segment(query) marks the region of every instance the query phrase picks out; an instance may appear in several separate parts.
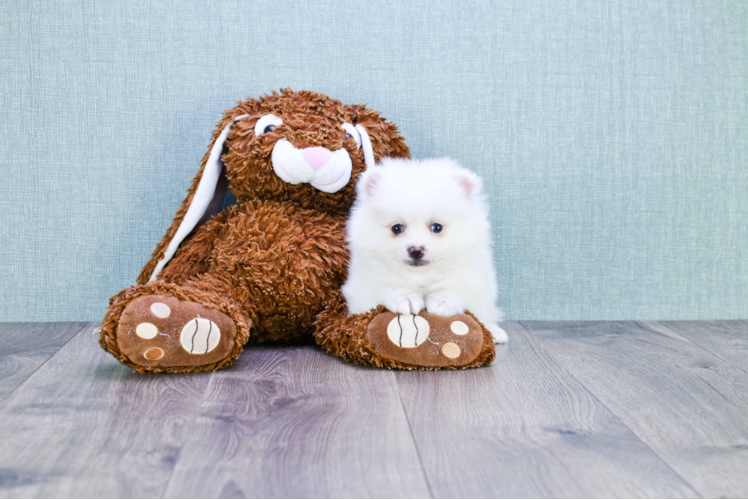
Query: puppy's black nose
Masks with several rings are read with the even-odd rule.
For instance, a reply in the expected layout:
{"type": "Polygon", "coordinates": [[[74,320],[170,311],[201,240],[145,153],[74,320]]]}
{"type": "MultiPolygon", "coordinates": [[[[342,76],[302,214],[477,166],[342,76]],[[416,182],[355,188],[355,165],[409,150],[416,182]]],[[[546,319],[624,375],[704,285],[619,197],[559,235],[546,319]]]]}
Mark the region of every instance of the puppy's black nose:
{"type": "Polygon", "coordinates": [[[413,246],[408,248],[408,252],[409,256],[415,260],[418,260],[422,258],[425,252],[424,248],[422,247],[417,247],[413,246]]]}

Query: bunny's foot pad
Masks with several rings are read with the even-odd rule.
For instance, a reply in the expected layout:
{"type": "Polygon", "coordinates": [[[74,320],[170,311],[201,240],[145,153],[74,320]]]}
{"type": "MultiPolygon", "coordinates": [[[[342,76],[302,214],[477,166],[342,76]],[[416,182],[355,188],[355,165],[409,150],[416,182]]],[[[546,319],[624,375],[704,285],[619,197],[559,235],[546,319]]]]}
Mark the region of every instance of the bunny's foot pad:
{"type": "Polygon", "coordinates": [[[196,303],[160,295],[146,295],[136,299],[126,307],[120,319],[117,330],[117,343],[121,352],[135,364],[146,367],[194,367],[216,363],[230,356],[236,340],[236,325],[227,315],[196,303]]]}
{"type": "Polygon", "coordinates": [[[372,350],[382,357],[417,367],[459,367],[467,365],[476,359],[483,349],[484,333],[479,323],[469,315],[461,315],[449,317],[438,316],[423,312],[416,315],[399,315],[389,312],[384,312],[373,318],[369,325],[367,334],[372,350]]]}

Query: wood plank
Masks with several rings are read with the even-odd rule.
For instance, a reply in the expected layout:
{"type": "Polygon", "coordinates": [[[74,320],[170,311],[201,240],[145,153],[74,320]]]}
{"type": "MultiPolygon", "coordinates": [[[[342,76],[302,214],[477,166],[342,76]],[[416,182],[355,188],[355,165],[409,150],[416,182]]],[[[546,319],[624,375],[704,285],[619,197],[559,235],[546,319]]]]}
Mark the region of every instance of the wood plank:
{"type": "Polygon", "coordinates": [[[0,401],[21,384],[68,341],[86,325],[86,323],[0,323],[0,401]]]}
{"type": "Polygon", "coordinates": [[[739,335],[746,333],[742,328],[731,328],[727,325],[734,322],[698,322],[694,321],[680,322],[663,322],[643,321],[637,323],[646,329],[670,337],[694,344],[724,361],[723,365],[719,368],[724,380],[732,386],[732,393],[748,403],[748,360],[741,350],[746,344],[745,339],[741,339],[739,335]]]}
{"type": "Polygon", "coordinates": [[[191,427],[190,439],[183,449],[166,493],[167,497],[424,497],[430,496],[398,394],[394,374],[389,371],[356,366],[325,354],[319,348],[310,345],[281,347],[253,346],[244,353],[233,371],[217,372],[210,385],[198,419],[191,427]]]}
{"type": "Polygon", "coordinates": [[[0,497],[161,497],[179,455],[185,433],[194,419],[211,374],[148,376],[134,374],[100,349],[94,323],[87,326],[0,404],[0,497]]]}
{"type": "Polygon", "coordinates": [[[647,323],[654,328],[659,324],[672,330],[703,348],[710,351],[742,368],[748,368],[748,321],[735,321],[671,321],[652,323],[647,323]]]}
{"type": "Polygon", "coordinates": [[[434,497],[694,497],[695,492],[575,379],[554,360],[544,348],[517,323],[505,323],[510,340],[507,346],[498,346],[498,355],[491,367],[473,370],[448,372],[398,372],[397,378],[403,402],[434,497]]]}
{"type": "Polygon", "coordinates": [[[748,497],[748,404],[742,394],[738,373],[730,363],[669,330],[634,322],[587,323],[523,323],[564,366],[646,443],[701,494],[707,497],[748,497]]]}

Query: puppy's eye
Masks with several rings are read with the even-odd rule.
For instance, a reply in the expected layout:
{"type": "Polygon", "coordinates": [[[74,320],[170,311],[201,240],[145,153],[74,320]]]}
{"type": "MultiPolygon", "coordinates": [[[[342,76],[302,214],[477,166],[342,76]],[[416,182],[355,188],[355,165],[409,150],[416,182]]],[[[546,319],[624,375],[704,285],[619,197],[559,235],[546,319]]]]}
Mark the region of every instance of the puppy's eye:
{"type": "Polygon", "coordinates": [[[275,125],[269,125],[264,129],[263,133],[268,133],[273,131],[276,127],[275,125]]]}
{"type": "Polygon", "coordinates": [[[344,137],[344,140],[347,140],[353,137],[352,136],[350,133],[346,133],[344,137]]]}
{"type": "Polygon", "coordinates": [[[437,223],[433,223],[430,228],[433,233],[439,233],[443,230],[443,226],[441,224],[437,223]]]}
{"type": "Polygon", "coordinates": [[[391,227],[391,231],[396,235],[398,235],[402,233],[405,229],[403,225],[399,224],[396,224],[391,227]]]}

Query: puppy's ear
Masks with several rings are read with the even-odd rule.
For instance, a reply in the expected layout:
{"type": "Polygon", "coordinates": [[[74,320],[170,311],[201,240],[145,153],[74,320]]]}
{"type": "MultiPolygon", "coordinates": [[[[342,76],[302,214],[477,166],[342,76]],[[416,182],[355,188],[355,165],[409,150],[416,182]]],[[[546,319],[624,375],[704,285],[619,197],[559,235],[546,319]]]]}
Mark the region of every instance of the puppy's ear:
{"type": "Polygon", "coordinates": [[[471,171],[464,169],[460,169],[460,170],[455,177],[456,182],[462,191],[468,198],[473,198],[482,191],[482,184],[480,178],[471,171]]]}
{"type": "Polygon", "coordinates": [[[363,196],[363,195],[370,197],[374,196],[377,190],[377,187],[381,180],[381,176],[379,172],[375,169],[370,169],[363,173],[361,178],[358,184],[359,194],[363,196]]]}
{"type": "Polygon", "coordinates": [[[174,255],[180,245],[194,229],[220,211],[228,186],[222,159],[223,148],[232,126],[236,121],[249,117],[250,104],[240,102],[238,106],[226,112],[213,134],[213,139],[197,173],[193,179],[187,195],[177,212],[170,227],[154,251],[151,258],[142,269],[138,278],[138,283],[143,284],[154,280],[174,255]]]}
{"type": "Polygon", "coordinates": [[[357,129],[362,137],[362,146],[367,164],[367,168],[371,168],[370,163],[379,162],[383,157],[410,158],[409,147],[404,143],[404,138],[400,135],[396,126],[382,118],[377,111],[368,109],[363,105],[349,106],[355,115],[354,121],[357,129]],[[367,152],[371,157],[367,157],[367,152]]]}

